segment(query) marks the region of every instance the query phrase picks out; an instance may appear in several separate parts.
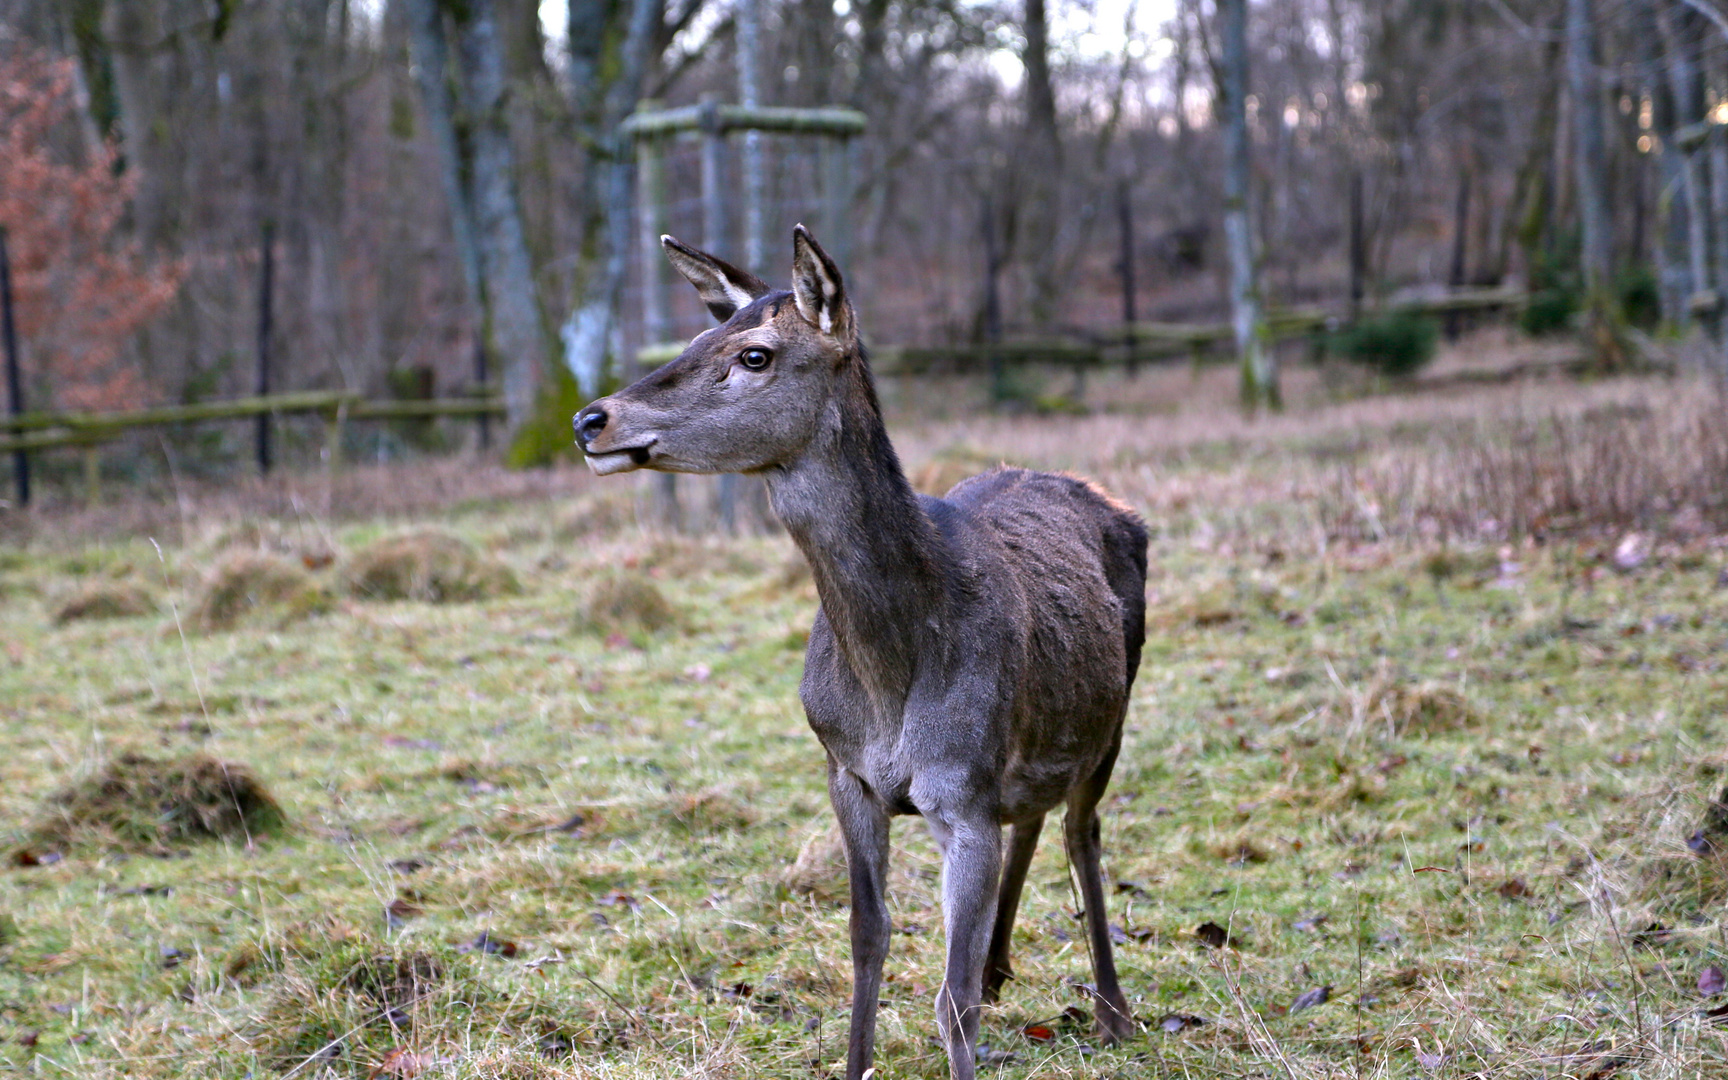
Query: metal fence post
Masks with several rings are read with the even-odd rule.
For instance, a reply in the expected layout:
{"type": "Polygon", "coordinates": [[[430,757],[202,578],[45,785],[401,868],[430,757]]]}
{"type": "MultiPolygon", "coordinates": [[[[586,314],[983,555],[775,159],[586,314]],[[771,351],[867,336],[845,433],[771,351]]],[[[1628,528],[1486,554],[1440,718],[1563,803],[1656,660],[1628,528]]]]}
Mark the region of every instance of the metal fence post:
{"type": "MultiPolygon", "coordinates": [[[[24,405],[19,354],[13,304],[13,299],[6,228],[0,225],[0,331],[4,338],[10,415],[16,418],[24,413],[24,405]]],[[[23,507],[30,502],[30,479],[28,451],[18,448],[13,454],[13,468],[18,504],[23,507]]]]}
{"type": "MultiPolygon", "coordinates": [[[[266,397],[270,391],[273,271],[273,223],[267,220],[262,225],[257,336],[257,377],[256,392],[259,397],[266,397]]],[[[260,412],[256,419],[256,457],[261,475],[270,473],[272,463],[270,417],[267,412],[260,412]]]]}

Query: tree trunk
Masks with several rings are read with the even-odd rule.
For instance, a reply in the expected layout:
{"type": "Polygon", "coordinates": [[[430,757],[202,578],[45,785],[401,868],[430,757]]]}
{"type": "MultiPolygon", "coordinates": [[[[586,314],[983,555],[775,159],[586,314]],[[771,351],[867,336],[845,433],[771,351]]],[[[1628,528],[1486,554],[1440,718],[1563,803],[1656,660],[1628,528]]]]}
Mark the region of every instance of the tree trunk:
{"type": "Polygon", "coordinates": [[[1613,222],[1607,201],[1607,157],[1604,129],[1602,89],[1597,78],[1597,50],[1592,0],[1568,0],[1566,18],[1568,84],[1573,106],[1573,162],[1581,236],[1581,265],[1585,294],[1586,332],[1597,363],[1605,367],[1617,366],[1624,358],[1612,296],[1613,222]]]}
{"type": "Polygon", "coordinates": [[[1027,316],[1034,327],[1045,328],[1055,317],[1058,298],[1057,264],[1057,241],[1060,224],[1059,193],[1062,159],[1049,61],[1048,26],[1045,0],[1025,0],[1024,17],[1025,48],[1022,58],[1025,73],[1026,155],[1023,164],[1027,183],[1023,208],[1027,245],[1030,256],[1030,292],[1027,316]]]}
{"type": "MultiPolygon", "coordinates": [[[[663,11],[662,0],[574,0],[569,9],[570,58],[568,72],[572,106],[590,151],[584,177],[585,240],[582,265],[578,269],[578,299],[561,330],[565,361],[584,396],[595,396],[604,391],[608,360],[620,335],[618,321],[633,234],[634,151],[617,128],[636,107],[641,95],[652,38],[663,11]],[[625,20],[624,34],[618,35],[618,20],[625,20]],[[603,80],[605,71],[617,72],[609,81],[603,80]],[[608,48],[617,50],[613,57],[605,55],[608,48]]],[[[621,377],[626,366],[620,356],[613,358],[621,377]]]]}
{"type": "MultiPolygon", "coordinates": [[[[1681,193],[1685,202],[1687,264],[1691,290],[1687,300],[1687,311],[1700,320],[1712,338],[1717,337],[1720,303],[1718,284],[1710,272],[1711,226],[1705,162],[1694,153],[1680,147],[1672,134],[1664,141],[1665,155],[1674,154],[1676,170],[1683,179],[1681,193]]],[[[1673,133],[1704,120],[1706,109],[1705,87],[1697,54],[1702,45],[1705,28],[1699,16],[1679,3],[1669,3],[1663,8],[1662,33],[1673,112],[1673,133]]]]}
{"type": "Polygon", "coordinates": [[[517,429],[530,417],[546,360],[546,341],[534,274],[525,239],[516,187],[514,155],[509,134],[502,52],[492,0],[468,0],[463,16],[456,20],[457,49],[462,71],[466,126],[472,149],[471,165],[475,243],[488,302],[489,334],[501,362],[503,399],[510,428],[517,429]]]}
{"type": "Polygon", "coordinates": [[[1229,288],[1234,338],[1241,364],[1241,390],[1244,406],[1278,408],[1281,404],[1276,361],[1265,344],[1259,300],[1250,207],[1251,160],[1246,104],[1248,80],[1247,0],[1218,0],[1217,14],[1220,21],[1221,63],[1218,73],[1217,104],[1225,142],[1224,227],[1229,265],[1229,288]]]}

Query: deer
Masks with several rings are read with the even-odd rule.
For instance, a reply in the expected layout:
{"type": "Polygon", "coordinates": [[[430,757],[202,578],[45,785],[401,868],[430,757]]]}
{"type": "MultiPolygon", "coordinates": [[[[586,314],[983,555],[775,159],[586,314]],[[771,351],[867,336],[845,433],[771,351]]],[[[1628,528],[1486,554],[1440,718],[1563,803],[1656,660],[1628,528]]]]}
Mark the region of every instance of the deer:
{"type": "Polygon", "coordinates": [[[662,236],[665,253],[718,323],[695,337],[677,358],[574,416],[576,440],[594,474],[606,476],[642,469],[689,473],[746,473],[764,476],[772,509],[811,566],[819,599],[799,691],[808,722],[826,753],[827,787],[843,841],[849,884],[853,985],[846,1080],[872,1078],[878,997],[892,929],[886,896],[891,817],[922,815],[940,850],[945,956],[935,1015],[952,1080],[974,1080],[981,1014],[1012,976],[1009,937],[1045,815],[1065,803],[1064,839],[1079,888],[1094,971],[1093,997],[1100,1039],[1111,1044],[1138,1031],[1115,968],[1102,879],[1099,806],[1117,758],[1144,639],[1148,533],[1141,518],[1097,485],[1077,476],[1000,467],[963,481],[939,498],[914,493],[890,441],[854,309],[836,264],[801,224],[794,229],[791,290],[778,290],[719,258],[662,236]]]}

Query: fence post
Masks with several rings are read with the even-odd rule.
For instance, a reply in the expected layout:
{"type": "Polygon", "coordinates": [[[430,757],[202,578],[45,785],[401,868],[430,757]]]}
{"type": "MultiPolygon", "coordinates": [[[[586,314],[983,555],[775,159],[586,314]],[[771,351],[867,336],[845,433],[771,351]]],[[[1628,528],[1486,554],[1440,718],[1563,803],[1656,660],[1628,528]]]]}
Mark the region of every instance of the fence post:
{"type": "MultiPolygon", "coordinates": [[[[262,398],[268,396],[270,389],[273,269],[273,222],[266,220],[261,229],[261,261],[259,285],[259,305],[257,331],[257,395],[262,398]]],[[[268,474],[271,468],[270,414],[263,410],[256,417],[256,457],[261,475],[268,474]]]]}
{"type": "Polygon", "coordinates": [[[851,139],[845,136],[822,137],[819,153],[823,175],[822,184],[824,197],[823,218],[823,241],[845,273],[850,273],[852,238],[850,209],[853,195],[851,161],[851,139]]]}
{"type": "MultiPolygon", "coordinates": [[[[477,328],[475,338],[475,371],[480,393],[486,395],[490,393],[487,351],[483,333],[477,328]]],[[[479,448],[484,451],[490,448],[490,414],[484,410],[477,414],[478,420],[478,436],[479,448]]]]}
{"type": "MultiPolygon", "coordinates": [[[[702,95],[699,105],[699,128],[702,134],[701,171],[701,191],[703,215],[703,245],[709,251],[730,258],[726,235],[727,227],[725,169],[726,135],[719,123],[719,96],[710,93],[702,95]]],[[[739,479],[736,474],[721,474],[717,480],[717,514],[722,530],[730,535],[736,533],[736,507],[739,479]]]]}
{"type": "MultiPolygon", "coordinates": [[[[24,413],[24,405],[14,312],[6,228],[0,224],[0,331],[4,338],[10,413],[15,419],[24,413]]],[[[30,481],[28,452],[18,448],[13,455],[13,468],[18,504],[23,507],[30,502],[30,481]]]]}
{"type": "Polygon", "coordinates": [[[86,509],[94,509],[100,504],[101,466],[101,456],[100,445],[96,443],[87,443],[82,447],[84,476],[86,491],[86,509]]]}
{"type": "Polygon", "coordinates": [[[343,402],[325,413],[326,427],[326,453],[327,475],[332,482],[340,471],[342,463],[342,443],[347,404],[343,402]]]}

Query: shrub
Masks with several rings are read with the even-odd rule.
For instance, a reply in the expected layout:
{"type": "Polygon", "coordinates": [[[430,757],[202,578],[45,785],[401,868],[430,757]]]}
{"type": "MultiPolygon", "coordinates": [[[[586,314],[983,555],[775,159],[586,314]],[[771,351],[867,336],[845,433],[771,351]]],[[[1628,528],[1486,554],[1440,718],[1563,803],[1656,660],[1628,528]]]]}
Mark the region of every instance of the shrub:
{"type": "Polygon", "coordinates": [[[1418,314],[1397,311],[1363,318],[1339,332],[1336,337],[1335,348],[1342,355],[1353,361],[1372,368],[1389,377],[1401,378],[1413,375],[1433,358],[1438,340],[1437,329],[1432,319],[1418,314]]]}

